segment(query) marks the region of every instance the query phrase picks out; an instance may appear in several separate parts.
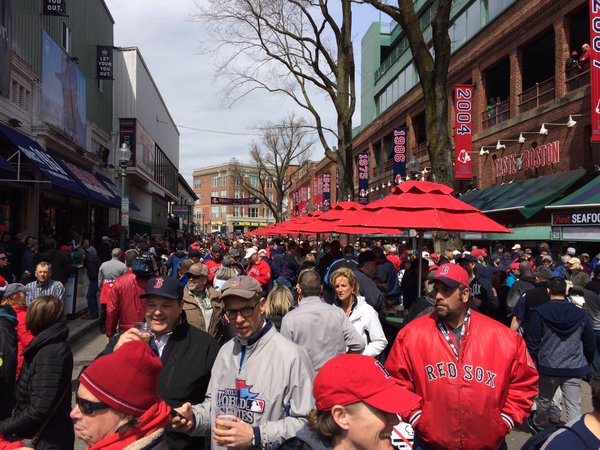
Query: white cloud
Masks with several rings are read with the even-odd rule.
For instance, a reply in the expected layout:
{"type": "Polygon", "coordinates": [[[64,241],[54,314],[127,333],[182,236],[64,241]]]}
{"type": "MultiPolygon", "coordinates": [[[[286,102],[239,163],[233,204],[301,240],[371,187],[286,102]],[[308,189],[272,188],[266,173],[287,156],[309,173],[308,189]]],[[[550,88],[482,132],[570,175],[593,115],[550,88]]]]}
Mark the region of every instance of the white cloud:
{"type": "MultiPolygon", "coordinates": [[[[258,92],[237,103],[231,109],[223,108],[220,96],[220,81],[214,81],[213,57],[202,52],[200,48],[200,39],[206,31],[201,23],[190,20],[195,7],[193,0],[176,0],[168,2],[161,0],[105,0],[115,22],[114,33],[116,46],[135,46],[139,48],[143,57],[180,132],[180,171],[191,185],[193,169],[224,163],[234,157],[247,162],[250,143],[260,137],[220,134],[192,130],[183,127],[229,132],[256,133],[256,127],[267,121],[276,121],[284,117],[294,110],[293,105],[281,97],[264,92],[258,92]]],[[[355,13],[356,23],[354,35],[358,38],[354,48],[359,52],[360,39],[371,21],[379,17],[368,7],[360,7],[355,13]]],[[[322,152],[316,147],[312,159],[320,159],[322,152]]],[[[336,123],[331,113],[325,116],[329,123],[336,123]]],[[[356,67],[361,67],[358,59],[356,67]]]]}

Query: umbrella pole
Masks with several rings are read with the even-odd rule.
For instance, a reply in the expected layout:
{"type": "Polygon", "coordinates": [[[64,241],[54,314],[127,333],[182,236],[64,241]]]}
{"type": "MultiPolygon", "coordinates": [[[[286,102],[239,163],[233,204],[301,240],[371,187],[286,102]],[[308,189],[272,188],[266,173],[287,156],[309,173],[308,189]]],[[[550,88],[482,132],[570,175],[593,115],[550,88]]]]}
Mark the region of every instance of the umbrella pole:
{"type": "Polygon", "coordinates": [[[423,240],[422,231],[419,232],[418,241],[418,294],[418,298],[421,297],[422,291],[422,256],[423,240]]]}

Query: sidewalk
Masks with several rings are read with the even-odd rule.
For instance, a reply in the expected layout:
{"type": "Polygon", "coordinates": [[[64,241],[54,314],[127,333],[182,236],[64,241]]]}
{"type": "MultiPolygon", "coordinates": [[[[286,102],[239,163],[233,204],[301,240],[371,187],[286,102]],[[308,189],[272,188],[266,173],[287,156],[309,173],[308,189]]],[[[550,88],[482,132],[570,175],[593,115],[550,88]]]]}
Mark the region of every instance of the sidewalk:
{"type": "Polygon", "coordinates": [[[67,325],[70,330],[68,340],[71,344],[89,331],[99,334],[99,321],[97,318],[96,320],[84,319],[83,320],[82,316],[72,319],[67,319],[67,325]]]}

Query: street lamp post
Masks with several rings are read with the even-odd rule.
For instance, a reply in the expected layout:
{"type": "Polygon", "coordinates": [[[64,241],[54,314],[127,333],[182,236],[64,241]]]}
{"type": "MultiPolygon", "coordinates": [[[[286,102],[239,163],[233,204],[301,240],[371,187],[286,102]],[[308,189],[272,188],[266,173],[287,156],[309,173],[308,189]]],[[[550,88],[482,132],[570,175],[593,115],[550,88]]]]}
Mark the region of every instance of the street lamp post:
{"type": "Polygon", "coordinates": [[[126,194],[126,181],[127,169],[131,156],[131,151],[127,143],[124,141],[118,151],[119,159],[119,166],[121,170],[121,211],[120,244],[120,248],[124,251],[125,239],[125,228],[129,226],[129,203],[126,194]]]}

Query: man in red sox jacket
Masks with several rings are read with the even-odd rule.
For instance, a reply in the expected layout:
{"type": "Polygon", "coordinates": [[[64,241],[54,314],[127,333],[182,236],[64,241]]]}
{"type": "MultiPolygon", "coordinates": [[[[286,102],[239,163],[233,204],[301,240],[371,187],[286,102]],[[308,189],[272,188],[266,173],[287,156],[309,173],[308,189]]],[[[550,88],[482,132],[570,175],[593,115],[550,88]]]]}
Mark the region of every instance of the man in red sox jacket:
{"type": "Polygon", "coordinates": [[[435,311],[410,323],[399,332],[386,363],[386,368],[404,387],[424,398],[421,408],[413,411],[406,417],[415,430],[415,442],[413,450],[442,449],[480,450],[506,449],[505,436],[526,419],[537,391],[538,374],[522,337],[501,323],[469,309],[469,280],[467,272],[457,264],[443,264],[438,270],[434,278],[435,311]]]}

